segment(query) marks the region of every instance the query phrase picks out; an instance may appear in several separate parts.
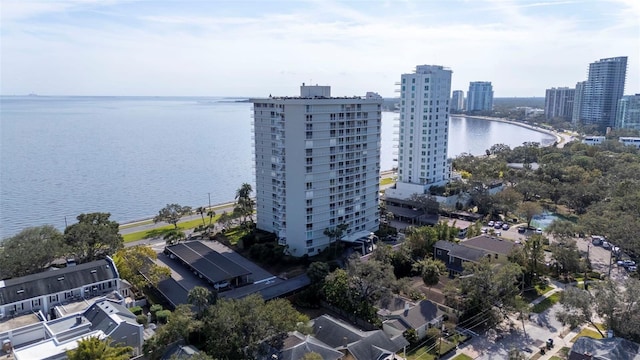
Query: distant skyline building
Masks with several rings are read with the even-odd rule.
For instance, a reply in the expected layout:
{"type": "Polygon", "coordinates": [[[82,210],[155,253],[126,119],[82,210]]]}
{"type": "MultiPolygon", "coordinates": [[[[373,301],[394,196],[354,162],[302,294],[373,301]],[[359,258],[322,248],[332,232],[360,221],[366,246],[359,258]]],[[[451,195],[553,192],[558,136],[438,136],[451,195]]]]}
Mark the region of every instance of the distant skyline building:
{"type": "Polygon", "coordinates": [[[256,190],[257,228],[277,234],[279,245],[287,246],[292,256],[315,255],[328,246],[330,239],[323,233],[327,229],[333,229],[342,224],[347,224],[345,236],[376,231],[379,226],[378,208],[381,137],[381,111],[382,99],[371,92],[368,97],[331,97],[331,86],[300,86],[300,96],[253,99],[256,190]]]}
{"type": "Polygon", "coordinates": [[[470,82],[470,83],[467,95],[467,102],[466,111],[491,111],[493,108],[493,98],[494,94],[492,84],[491,82],[481,81],[477,81],[475,82],[470,82]]]}
{"type": "Polygon", "coordinates": [[[634,95],[630,95],[624,96],[620,99],[618,103],[616,121],[615,128],[640,130],[640,94],[636,94],[634,95]]]}
{"type": "Polygon", "coordinates": [[[617,112],[618,101],[624,94],[624,89],[626,77],[627,61],[627,56],[601,59],[589,65],[588,77],[584,88],[584,92],[581,101],[580,122],[585,125],[594,125],[601,129],[601,130],[614,125],[617,112]]]}
{"type": "Polygon", "coordinates": [[[577,82],[574,93],[574,100],[572,113],[572,117],[571,121],[574,126],[581,124],[580,117],[581,110],[582,106],[582,100],[584,95],[584,91],[586,84],[586,80],[581,82],[577,82]]]}
{"type": "Polygon", "coordinates": [[[561,118],[571,122],[572,117],[575,91],[575,89],[564,87],[557,88],[546,89],[545,100],[545,106],[544,111],[546,120],[550,120],[556,118],[561,118]]]}
{"type": "Polygon", "coordinates": [[[463,111],[464,109],[464,101],[465,103],[464,91],[460,90],[456,90],[452,92],[452,96],[450,110],[453,111],[463,111]]]}
{"type": "Polygon", "coordinates": [[[401,74],[401,85],[398,167],[398,179],[395,189],[386,189],[387,197],[406,198],[415,193],[422,194],[431,186],[447,184],[451,175],[451,165],[447,158],[448,143],[449,105],[451,94],[451,82],[452,70],[438,65],[418,65],[414,73],[401,74]]]}

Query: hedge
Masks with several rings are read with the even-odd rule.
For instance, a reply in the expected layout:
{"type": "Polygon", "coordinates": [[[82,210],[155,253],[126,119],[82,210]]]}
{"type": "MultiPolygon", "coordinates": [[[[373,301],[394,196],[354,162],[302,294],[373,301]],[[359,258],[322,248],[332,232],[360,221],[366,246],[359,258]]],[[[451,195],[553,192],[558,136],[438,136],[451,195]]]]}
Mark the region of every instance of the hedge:
{"type": "Polygon", "coordinates": [[[158,322],[163,324],[167,323],[168,319],[171,314],[171,311],[167,310],[161,310],[157,312],[156,311],[155,315],[158,322]]]}
{"type": "Polygon", "coordinates": [[[163,306],[160,304],[154,304],[150,306],[150,310],[149,311],[153,314],[154,314],[159,311],[163,310],[163,306]]]}
{"type": "Polygon", "coordinates": [[[137,315],[141,315],[143,311],[142,307],[138,306],[134,306],[129,309],[133,314],[137,315]]]}
{"type": "Polygon", "coordinates": [[[148,322],[148,317],[146,315],[142,314],[136,316],[136,322],[139,324],[146,325],[148,322]]]}

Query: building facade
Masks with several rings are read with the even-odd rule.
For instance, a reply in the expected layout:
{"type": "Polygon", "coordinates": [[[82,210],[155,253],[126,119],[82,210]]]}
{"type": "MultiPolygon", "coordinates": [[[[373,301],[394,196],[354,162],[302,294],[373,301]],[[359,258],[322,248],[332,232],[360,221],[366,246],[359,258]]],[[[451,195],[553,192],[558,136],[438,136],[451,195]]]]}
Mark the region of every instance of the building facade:
{"type": "Polygon", "coordinates": [[[70,266],[57,270],[52,270],[13,279],[0,280],[0,318],[17,316],[31,313],[42,312],[44,316],[49,317],[53,314],[52,310],[55,306],[103,295],[114,291],[121,292],[122,285],[115,264],[108,258],[74,266],[70,266]]]}
{"type": "Polygon", "coordinates": [[[464,91],[460,90],[456,90],[452,92],[452,96],[450,110],[453,111],[463,111],[464,109],[464,104],[465,100],[464,95],[464,91]]]}
{"type": "Polygon", "coordinates": [[[580,117],[582,105],[582,101],[584,94],[584,90],[586,85],[586,81],[576,83],[574,94],[574,98],[571,121],[573,125],[577,125],[581,124],[580,117]]]}
{"type": "Polygon", "coordinates": [[[416,67],[415,73],[401,74],[401,85],[398,167],[398,180],[395,188],[386,190],[387,197],[393,197],[405,199],[415,193],[422,194],[431,186],[445,184],[449,181],[451,174],[451,164],[447,158],[448,143],[449,107],[452,71],[442,66],[432,65],[421,65],[416,67]]]}
{"type": "Polygon", "coordinates": [[[574,99],[575,95],[575,90],[567,87],[562,87],[560,88],[552,88],[546,90],[545,101],[545,107],[544,111],[546,120],[550,120],[556,118],[561,118],[567,121],[571,121],[573,112],[574,99]]]}
{"type": "Polygon", "coordinates": [[[588,78],[585,85],[583,96],[581,100],[580,120],[583,125],[594,125],[601,129],[613,126],[616,118],[618,102],[623,96],[626,76],[627,62],[627,57],[610,58],[602,59],[590,64],[589,67],[588,78]]]}
{"type": "Polygon", "coordinates": [[[492,84],[491,82],[479,81],[477,82],[470,82],[469,89],[467,95],[467,102],[466,111],[491,111],[493,108],[493,98],[494,94],[492,84]]]}
{"type": "Polygon", "coordinates": [[[334,229],[339,225],[346,224],[344,235],[364,231],[376,231],[379,226],[378,206],[381,136],[381,111],[382,99],[377,97],[331,97],[330,86],[306,86],[302,84],[298,97],[271,97],[263,99],[253,99],[257,224],[259,229],[275,233],[281,245],[288,247],[288,251],[292,256],[315,255],[329,245],[331,239],[324,234],[325,230],[334,229]]]}
{"type": "Polygon", "coordinates": [[[640,130],[640,94],[635,94],[622,97],[618,103],[616,121],[615,126],[616,128],[640,130]]]}

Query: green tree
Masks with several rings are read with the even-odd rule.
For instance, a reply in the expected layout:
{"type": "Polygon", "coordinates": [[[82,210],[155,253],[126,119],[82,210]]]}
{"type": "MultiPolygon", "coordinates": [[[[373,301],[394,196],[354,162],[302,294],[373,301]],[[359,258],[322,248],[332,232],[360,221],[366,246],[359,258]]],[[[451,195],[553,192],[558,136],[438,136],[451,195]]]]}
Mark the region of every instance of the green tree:
{"type": "Polygon", "coordinates": [[[275,347],[281,346],[282,342],[288,331],[301,330],[299,323],[304,324],[308,323],[308,318],[296,311],[288,301],[283,299],[276,299],[265,303],[260,296],[254,294],[238,300],[220,299],[216,305],[209,308],[207,315],[203,320],[203,333],[206,340],[205,348],[209,354],[216,354],[216,357],[223,359],[244,359],[258,357],[260,345],[264,342],[275,347]]]}
{"type": "Polygon", "coordinates": [[[434,227],[426,226],[409,230],[406,234],[405,244],[408,246],[414,259],[420,259],[433,254],[433,246],[439,239],[437,230],[434,227]]]}
{"type": "Polygon", "coordinates": [[[539,203],[530,201],[527,201],[522,203],[518,206],[517,211],[520,215],[526,219],[527,223],[527,227],[530,227],[531,222],[534,216],[541,214],[543,210],[539,203]]]}
{"type": "Polygon", "coordinates": [[[81,214],[77,217],[78,223],[68,226],[64,232],[64,239],[69,250],[75,257],[76,261],[81,262],[89,262],[103,257],[112,255],[124,246],[124,242],[122,237],[119,233],[119,223],[109,220],[111,213],[90,213],[88,214],[81,214]]]}
{"type": "Polygon", "coordinates": [[[165,266],[159,266],[154,261],[157,257],[157,253],[147,246],[140,245],[121,249],[116,252],[114,256],[114,262],[118,270],[120,277],[130,282],[136,288],[141,290],[148,285],[155,286],[162,280],[170,277],[171,273],[169,268],[165,266]]]}
{"type": "Polygon", "coordinates": [[[212,296],[211,292],[206,288],[200,286],[196,286],[188,292],[188,302],[196,307],[198,315],[202,315],[203,310],[205,310],[210,303],[212,296]]]}
{"type": "Polygon", "coordinates": [[[176,230],[178,228],[177,224],[183,216],[192,214],[192,208],[188,206],[183,206],[173,203],[175,204],[168,204],[162,209],[158,213],[153,219],[154,223],[162,222],[166,222],[173,225],[176,230]]]}
{"type": "Polygon", "coordinates": [[[201,206],[196,208],[195,212],[201,215],[202,221],[202,225],[203,227],[207,225],[206,224],[205,221],[204,216],[207,212],[206,208],[201,206]]]}
{"type": "Polygon", "coordinates": [[[333,250],[332,244],[337,242],[342,239],[343,234],[347,230],[348,226],[347,224],[343,223],[344,224],[340,224],[333,228],[326,228],[323,232],[323,234],[329,238],[329,250],[333,250]]]}
{"type": "Polygon", "coordinates": [[[163,238],[165,241],[167,245],[171,245],[179,243],[180,241],[184,241],[186,238],[186,236],[184,232],[178,229],[170,229],[172,230],[166,232],[163,236],[163,238]]]}
{"type": "Polygon", "coordinates": [[[447,270],[445,265],[442,261],[430,258],[426,258],[414,264],[415,270],[421,274],[421,277],[425,285],[429,288],[429,293],[432,286],[437,285],[440,280],[440,276],[446,274],[447,270]]]}
{"type": "Polygon", "coordinates": [[[557,262],[557,273],[567,275],[581,270],[581,265],[580,254],[575,240],[571,239],[567,239],[567,240],[555,242],[549,246],[552,253],[552,258],[557,262]]]}
{"type": "Polygon", "coordinates": [[[594,318],[596,306],[596,300],[589,291],[576,288],[577,287],[568,287],[562,294],[561,300],[562,310],[558,311],[556,314],[557,319],[563,323],[569,324],[571,327],[575,327],[586,322],[590,324],[599,332],[602,337],[605,337],[597,325],[594,318]]]}
{"type": "Polygon", "coordinates": [[[103,341],[96,337],[87,337],[78,341],[78,346],[76,349],[67,351],[67,356],[69,360],[126,360],[130,358],[133,348],[127,346],[113,345],[110,339],[105,340],[103,341]]]}
{"type": "Polygon", "coordinates": [[[240,188],[237,189],[235,198],[236,200],[236,205],[233,212],[242,218],[242,223],[246,225],[249,220],[253,226],[253,221],[252,216],[254,211],[255,201],[250,197],[253,190],[251,185],[247,183],[243,183],[240,188]]]}
{"type": "Polygon", "coordinates": [[[307,274],[311,281],[311,284],[320,284],[324,283],[326,276],[330,273],[328,264],[324,262],[312,262],[307,270],[307,274]]]}
{"type": "Polygon", "coordinates": [[[4,239],[0,244],[0,279],[7,278],[19,277],[43,271],[50,263],[64,254],[63,241],[63,237],[61,233],[51,225],[44,225],[42,226],[26,228],[14,236],[4,239]]]}

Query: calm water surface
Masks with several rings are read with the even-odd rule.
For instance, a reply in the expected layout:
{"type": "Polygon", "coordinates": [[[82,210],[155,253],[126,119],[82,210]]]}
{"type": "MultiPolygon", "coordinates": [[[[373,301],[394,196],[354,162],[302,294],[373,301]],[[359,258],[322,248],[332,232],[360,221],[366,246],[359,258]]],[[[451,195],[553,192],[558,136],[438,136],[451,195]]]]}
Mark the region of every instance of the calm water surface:
{"type": "MultiPolygon", "coordinates": [[[[227,98],[181,97],[0,97],[0,238],[13,235],[25,227],[43,224],[51,224],[62,229],[66,218],[69,223],[74,222],[77,215],[84,212],[110,212],[114,220],[124,222],[152,216],[167,203],[178,203],[195,207],[208,204],[210,195],[212,204],[233,200],[234,192],[243,182],[254,183],[251,147],[251,105],[227,98]]],[[[515,147],[525,141],[553,142],[550,136],[509,124],[475,119],[452,118],[450,124],[450,157],[465,152],[481,154],[494,143],[504,143],[515,147]]],[[[394,165],[393,121],[397,114],[383,112],[381,168],[390,170],[394,165]]]]}

